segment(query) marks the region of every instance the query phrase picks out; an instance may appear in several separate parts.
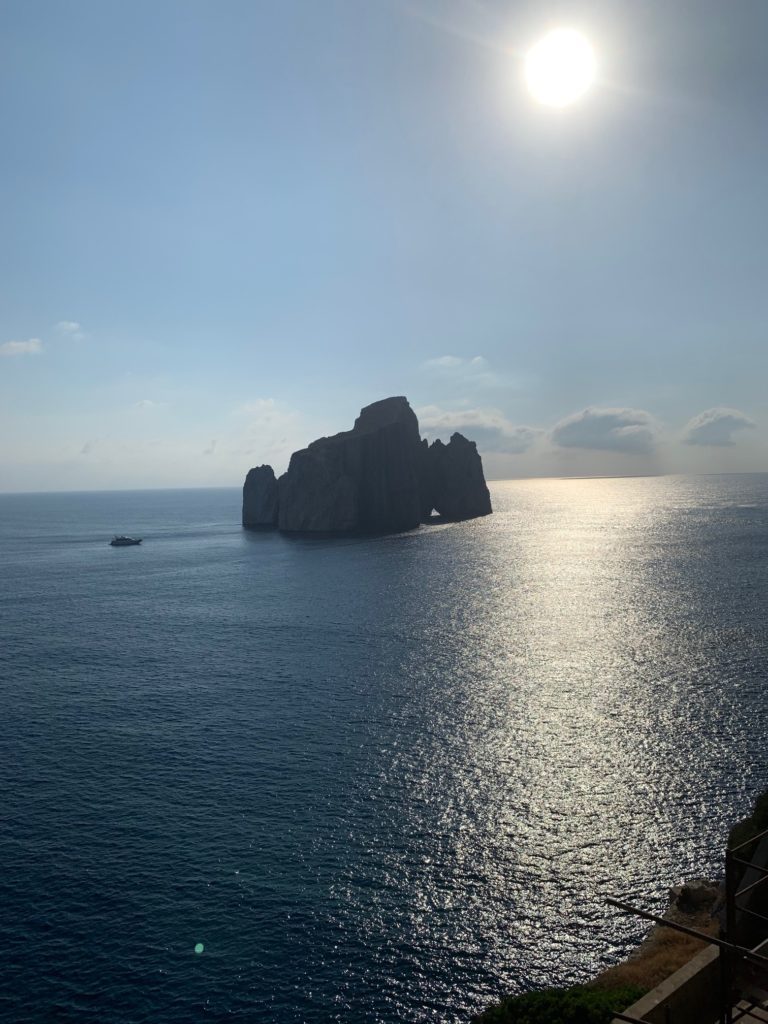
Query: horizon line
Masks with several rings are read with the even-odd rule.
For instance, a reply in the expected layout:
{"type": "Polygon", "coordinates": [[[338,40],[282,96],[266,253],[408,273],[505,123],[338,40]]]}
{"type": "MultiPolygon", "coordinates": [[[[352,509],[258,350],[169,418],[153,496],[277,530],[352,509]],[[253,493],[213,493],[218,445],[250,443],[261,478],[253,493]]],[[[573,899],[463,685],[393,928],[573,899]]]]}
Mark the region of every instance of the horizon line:
{"type": "MultiPolygon", "coordinates": [[[[704,473],[666,472],[649,473],[601,474],[567,474],[562,475],[548,474],[487,479],[487,484],[504,483],[533,480],[600,480],[623,479],[653,479],[665,477],[683,477],[752,476],[768,475],[768,470],[754,470],[752,471],[728,471],[704,473]]],[[[227,485],[193,485],[166,487],[124,487],[102,488],[83,488],[52,490],[32,490],[10,491],[0,490],[0,497],[66,494],[107,494],[188,491],[242,490],[242,484],[231,484],[227,485]]]]}

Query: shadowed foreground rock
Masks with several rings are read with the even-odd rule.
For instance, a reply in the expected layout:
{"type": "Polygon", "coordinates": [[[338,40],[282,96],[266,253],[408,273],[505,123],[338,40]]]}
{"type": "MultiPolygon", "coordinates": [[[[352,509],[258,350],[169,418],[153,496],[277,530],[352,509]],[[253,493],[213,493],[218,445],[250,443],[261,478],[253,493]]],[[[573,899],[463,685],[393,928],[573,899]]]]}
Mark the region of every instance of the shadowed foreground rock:
{"type": "Polygon", "coordinates": [[[287,472],[276,481],[271,467],[265,465],[249,471],[243,491],[243,526],[258,528],[276,526],[286,532],[387,533],[413,529],[429,518],[433,509],[447,519],[465,519],[490,514],[492,510],[481,462],[474,443],[455,432],[447,446],[438,440],[430,446],[420,438],[418,420],[405,397],[391,397],[364,407],[351,430],[318,440],[292,455],[287,472]]]}

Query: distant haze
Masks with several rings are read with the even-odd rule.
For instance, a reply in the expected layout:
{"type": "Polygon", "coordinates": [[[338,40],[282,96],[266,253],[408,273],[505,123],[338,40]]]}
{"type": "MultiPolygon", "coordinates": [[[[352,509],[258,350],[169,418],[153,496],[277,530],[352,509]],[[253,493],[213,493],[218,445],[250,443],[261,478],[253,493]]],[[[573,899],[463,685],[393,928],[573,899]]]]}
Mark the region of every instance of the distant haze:
{"type": "Polygon", "coordinates": [[[762,0],[685,0],[541,1],[383,0],[379,4],[178,0],[105,5],[101,0],[6,0],[0,11],[0,125],[4,156],[0,164],[0,491],[240,484],[249,466],[267,462],[283,470],[291,452],[316,437],[350,427],[362,405],[389,395],[407,394],[429,438],[460,431],[478,442],[488,477],[768,470],[768,327],[765,97],[768,93],[768,5],[762,0]],[[560,24],[583,31],[598,55],[598,79],[585,101],[558,111],[535,104],[521,81],[522,56],[545,31],[560,24]]]}

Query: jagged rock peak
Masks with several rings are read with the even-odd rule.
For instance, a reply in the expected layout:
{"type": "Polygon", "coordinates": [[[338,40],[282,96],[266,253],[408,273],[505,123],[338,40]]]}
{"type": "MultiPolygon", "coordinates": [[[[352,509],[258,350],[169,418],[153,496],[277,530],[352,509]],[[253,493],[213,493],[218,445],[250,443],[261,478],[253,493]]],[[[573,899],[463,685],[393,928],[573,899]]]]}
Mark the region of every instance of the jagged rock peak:
{"type": "Polygon", "coordinates": [[[357,433],[379,429],[395,423],[403,423],[414,432],[418,439],[419,433],[418,420],[406,397],[402,396],[396,396],[377,401],[363,408],[354,423],[353,431],[357,433]]]}

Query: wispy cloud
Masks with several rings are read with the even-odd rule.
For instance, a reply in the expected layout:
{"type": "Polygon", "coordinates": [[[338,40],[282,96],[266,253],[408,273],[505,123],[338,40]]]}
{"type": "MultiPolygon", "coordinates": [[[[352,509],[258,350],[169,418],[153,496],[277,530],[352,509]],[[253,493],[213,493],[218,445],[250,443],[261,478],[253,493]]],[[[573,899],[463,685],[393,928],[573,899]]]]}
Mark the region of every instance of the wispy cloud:
{"type": "Polygon", "coordinates": [[[705,411],[690,420],[683,433],[683,439],[686,444],[693,445],[721,447],[729,447],[734,445],[733,433],[747,429],[754,429],[755,423],[747,416],[738,410],[725,407],[716,407],[705,411]]]}
{"type": "Polygon", "coordinates": [[[472,390],[498,386],[502,381],[498,373],[494,371],[486,358],[480,355],[469,357],[464,357],[447,354],[428,359],[421,363],[421,371],[434,378],[441,379],[446,383],[450,383],[472,390]]]}
{"type": "Polygon", "coordinates": [[[453,369],[463,365],[464,361],[461,358],[450,355],[446,355],[429,359],[423,362],[422,367],[428,370],[436,370],[440,371],[453,369]]]}
{"type": "Polygon", "coordinates": [[[271,398],[258,398],[234,408],[232,415],[238,423],[238,444],[243,450],[258,454],[263,459],[282,465],[294,450],[304,447],[314,436],[300,413],[288,406],[271,398]]]}
{"type": "Polygon", "coordinates": [[[423,433],[430,438],[440,437],[446,438],[456,431],[463,433],[470,439],[476,441],[482,450],[520,454],[530,449],[543,431],[531,427],[513,424],[500,410],[491,408],[472,408],[456,410],[446,410],[434,404],[416,410],[423,433]]]}
{"type": "Polygon", "coordinates": [[[422,364],[423,368],[430,371],[447,372],[453,372],[460,370],[475,372],[487,371],[489,367],[487,360],[480,355],[469,358],[459,357],[452,355],[444,355],[426,360],[422,364]]]}
{"type": "Polygon", "coordinates": [[[77,341],[84,340],[86,336],[82,331],[80,323],[75,321],[63,320],[56,323],[54,326],[55,331],[59,334],[70,338],[77,341]]]}
{"type": "Polygon", "coordinates": [[[659,426],[650,414],[642,410],[627,408],[597,408],[589,407],[562,420],[551,430],[550,439],[559,448],[574,448],[623,452],[634,454],[648,454],[655,449],[659,426]]]}
{"type": "Polygon", "coordinates": [[[266,424],[287,418],[295,418],[298,414],[293,410],[289,409],[271,398],[258,398],[235,407],[232,414],[238,417],[246,417],[251,420],[266,424]]]}
{"type": "Polygon", "coordinates": [[[0,344],[0,356],[5,356],[10,357],[34,354],[38,354],[42,351],[43,347],[41,340],[36,338],[32,338],[27,340],[13,340],[0,344]]]}
{"type": "Polygon", "coordinates": [[[163,404],[149,399],[143,399],[134,403],[133,408],[139,410],[147,410],[159,408],[163,404]]]}

